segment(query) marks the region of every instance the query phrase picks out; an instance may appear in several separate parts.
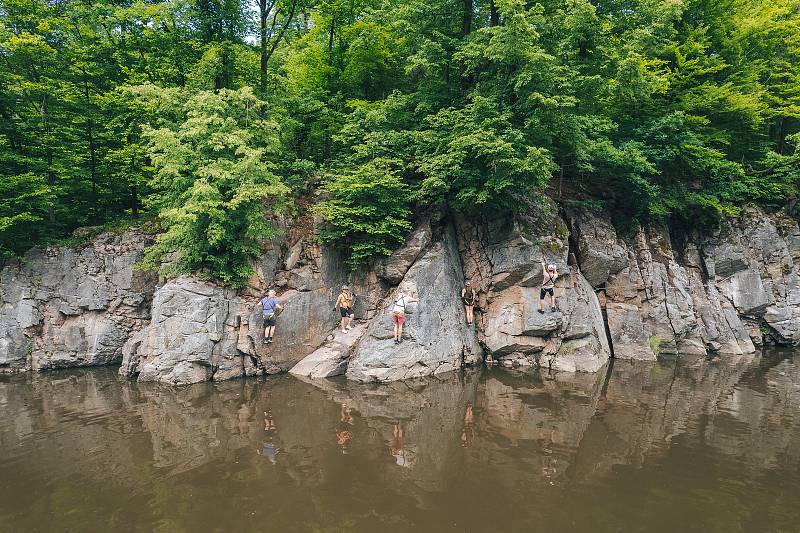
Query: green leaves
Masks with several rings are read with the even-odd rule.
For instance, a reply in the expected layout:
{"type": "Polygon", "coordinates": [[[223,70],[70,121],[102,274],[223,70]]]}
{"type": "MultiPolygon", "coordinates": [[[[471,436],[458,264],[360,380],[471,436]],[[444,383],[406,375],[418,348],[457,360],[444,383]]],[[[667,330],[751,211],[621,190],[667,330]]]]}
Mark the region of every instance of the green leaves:
{"type": "Polygon", "coordinates": [[[351,268],[355,268],[378,256],[387,256],[405,240],[406,235],[411,228],[409,202],[409,189],[398,176],[394,161],[377,158],[350,171],[344,171],[328,176],[323,185],[323,191],[330,196],[316,207],[316,212],[324,218],[326,223],[319,235],[321,242],[342,245],[348,250],[348,263],[351,268]]]}
{"type": "MultiPolygon", "coordinates": [[[[237,90],[205,91],[184,95],[184,103],[176,121],[145,129],[148,151],[155,172],[150,184],[154,192],[147,200],[159,210],[159,219],[165,231],[147,252],[143,263],[145,267],[158,268],[165,259],[174,262],[166,269],[175,272],[204,271],[232,286],[242,286],[252,273],[250,261],[260,253],[262,240],[273,236],[275,231],[268,217],[281,211],[285,205],[288,189],[274,172],[274,159],[280,148],[277,124],[266,118],[264,103],[256,98],[250,88],[237,90]]],[[[140,93],[158,99],[158,90],[147,88],[140,93]]]]}

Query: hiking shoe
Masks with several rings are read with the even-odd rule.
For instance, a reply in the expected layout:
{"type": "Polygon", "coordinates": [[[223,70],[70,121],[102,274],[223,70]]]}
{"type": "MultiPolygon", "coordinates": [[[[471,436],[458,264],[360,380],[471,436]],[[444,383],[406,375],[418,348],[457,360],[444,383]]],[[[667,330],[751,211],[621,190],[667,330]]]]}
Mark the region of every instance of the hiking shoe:
{"type": "Polygon", "coordinates": [[[551,311],[555,312],[556,311],[556,307],[555,306],[551,306],[551,311]]]}
{"type": "Polygon", "coordinates": [[[273,342],[273,338],[271,337],[267,339],[267,343],[271,343],[273,342]]]}
{"type": "Polygon", "coordinates": [[[542,309],[538,309],[538,311],[540,314],[544,314],[544,310],[542,309]]]}

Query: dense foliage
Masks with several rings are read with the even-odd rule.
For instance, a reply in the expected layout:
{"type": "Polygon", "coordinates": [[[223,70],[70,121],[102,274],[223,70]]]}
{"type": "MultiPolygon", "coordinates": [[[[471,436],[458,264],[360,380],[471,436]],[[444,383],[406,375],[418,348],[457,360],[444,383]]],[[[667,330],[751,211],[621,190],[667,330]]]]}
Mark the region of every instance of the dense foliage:
{"type": "Polygon", "coordinates": [[[776,208],[796,206],[800,165],[796,151],[800,126],[800,0],[612,0],[600,3],[587,0],[159,0],[82,1],[0,0],[0,255],[10,257],[36,243],[61,238],[79,226],[141,216],[156,217],[164,231],[148,254],[147,265],[169,260],[179,270],[203,269],[232,284],[241,284],[249,274],[248,260],[271,231],[269,217],[290,205],[292,196],[311,199],[327,222],[320,238],[347,247],[352,266],[389,252],[405,237],[414,210],[431,206],[484,215],[558,202],[581,201],[603,206],[624,222],[670,218],[709,222],[750,202],[776,208]]]}

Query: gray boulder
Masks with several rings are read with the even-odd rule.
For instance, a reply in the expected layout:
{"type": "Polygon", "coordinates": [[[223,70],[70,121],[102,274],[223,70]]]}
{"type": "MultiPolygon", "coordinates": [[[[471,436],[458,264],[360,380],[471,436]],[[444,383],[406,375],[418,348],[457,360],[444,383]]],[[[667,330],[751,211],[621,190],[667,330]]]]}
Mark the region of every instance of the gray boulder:
{"type": "Polygon", "coordinates": [[[459,298],[463,279],[453,229],[448,227],[441,238],[428,248],[407,272],[397,291],[419,299],[419,305],[409,307],[404,332],[404,343],[394,345],[391,312],[394,298],[387,298],[378,314],[371,322],[357,347],[347,370],[347,378],[363,382],[386,382],[444,373],[482,360],[482,353],[474,331],[466,325],[463,307],[459,298]]]}
{"type": "Polygon", "coordinates": [[[330,335],[328,340],[319,348],[304,358],[288,371],[292,374],[301,377],[315,378],[326,378],[344,374],[347,369],[349,360],[354,348],[366,330],[366,324],[358,324],[346,333],[336,330],[330,335]]]}

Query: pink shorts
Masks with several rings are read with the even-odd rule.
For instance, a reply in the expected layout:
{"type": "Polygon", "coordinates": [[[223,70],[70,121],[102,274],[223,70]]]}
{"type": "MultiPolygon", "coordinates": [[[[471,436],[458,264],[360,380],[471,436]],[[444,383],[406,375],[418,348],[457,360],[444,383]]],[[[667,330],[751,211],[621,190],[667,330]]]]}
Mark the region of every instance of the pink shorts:
{"type": "Polygon", "coordinates": [[[403,325],[405,321],[406,318],[404,314],[398,313],[393,313],[392,316],[393,323],[397,325],[403,325]]]}

